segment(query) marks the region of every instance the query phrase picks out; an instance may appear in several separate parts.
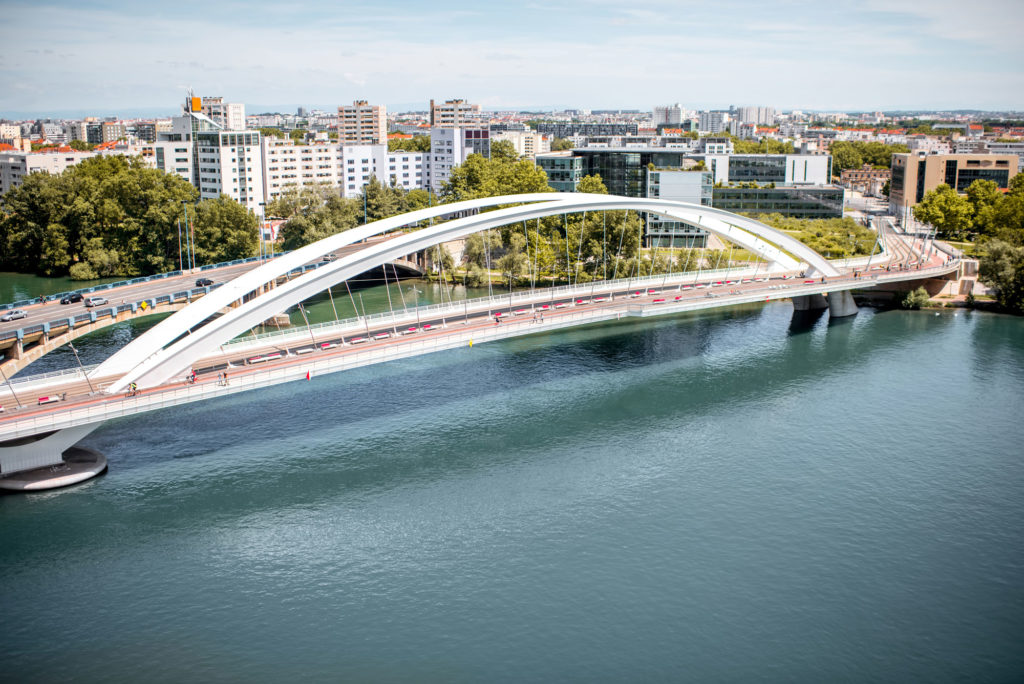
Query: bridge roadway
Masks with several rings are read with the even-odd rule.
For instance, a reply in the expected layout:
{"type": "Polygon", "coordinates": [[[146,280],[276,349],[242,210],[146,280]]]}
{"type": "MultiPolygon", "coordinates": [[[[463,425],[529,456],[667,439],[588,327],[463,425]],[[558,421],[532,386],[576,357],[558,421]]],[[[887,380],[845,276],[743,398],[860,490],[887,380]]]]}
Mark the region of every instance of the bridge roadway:
{"type": "Polygon", "coordinates": [[[191,384],[182,377],[131,396],[103,394],[102,389],[118,378],[93,378],[91,389],[81,374],[15,384],[16,399],[8,386],[0,389],[4,411],[0,416],[0,440],[8,440],[90,423],[300,379],[381,362],[517,336],[630,317],[645,317],[874,287],[882,283],[938,277],[956,270],[959,264],[939,255],[905,271],[875,267],[868,273],[850,273],[827,279],[804,279],[792,273],[754,276],[750,273],[688,273],[560,288],[558,293],[545,290],[497,296],[471,302],[458,302],[441,311],[433,307],[409,310],[386,316],[349,321],[347,327],[298,328],[281,335],[231,341],[197,365],[197,383],[191,384]],[[54,403],[37,405],[41,396],[63,397],[54,403]],[[228,372],[228,385],[224,385],[219,374],[228,372]]]}
{"type": "MultiPolygon", "coordinates": [[[[217,283],[227,282],[261,265],[260,260],[252,262],[225,266],[214,269],[201,270],[197,269],[174,276],[146,282],[136,283],[98,291],[90,295],[105,297],[112,305],[123,302],[138,302],[193,289],[198,278],[208,278],[217,283]]],[[[28,317],[8,322],[0,322],[0,335],[20,329],[82,314],[90,310],[82,303],[62,305],[57,299],[18,307],[26,311],[28,317]]],[[[395,237],[392,235],[372,238],[363,243],[348,246],[333,253],[338,258],[360,250],[368,244],[395,237]]],[[[0,310],[1,315],[7,310],[0,310]]]]}

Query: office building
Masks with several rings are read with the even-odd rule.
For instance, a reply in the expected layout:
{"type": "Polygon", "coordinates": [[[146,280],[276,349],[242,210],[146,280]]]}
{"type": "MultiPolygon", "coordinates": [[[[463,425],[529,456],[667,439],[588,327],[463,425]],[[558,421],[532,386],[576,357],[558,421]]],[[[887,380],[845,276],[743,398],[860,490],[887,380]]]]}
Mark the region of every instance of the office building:
{"type": "Polygon", "coordinates": [[[348,145],[372,145],[387,143],[387,122],[386,107],[382,105],[370,105],[364,100],[357,100],[350,106],[338,106],[338,124],[339,142],[348,145]]]}
{"type": "Polygon", "coordinates": [[[812,219],[829,218],[841,218],[843,214],[844,188],[832,186],[776,186],[774,187],[714,187],[712,205],[716,208],[732,212],[749,214],[776,213],[791,217],[812,219]]]}
{"type": "MultiPolygon", "coordinates": [[[[707,170],[666,169],[647,170],[646,197],[685,202],[709,207],[712,203],[713,175],[707,170]]],[[[706,246],[708,233],[697,226],[688,223],[668,220],[657,215],[647,214],[646,225],[647,245],[653,247],[677,247],[698,248],[706,246]]]]}
{"type": "Polygon", "coordinates": [[[548,185],[559,192],[576,192],[579,183],[583,176],[583,161],[582,157],[575,155],[570,150],[545,153],[536,157],[536,164],[546,172],[548,185]]]}
{"type": "Polygon", "coordinates": [[[945,183],[962,194],[977,179],[994,181],[1001,188],[1008,188],[1010,180],[1018,173],[1019,161],[1017,155],[1007,154],[894,154],[892,158],[890,185],[890,208],[899,214],[920,202],[927,192],[945,183]]]}

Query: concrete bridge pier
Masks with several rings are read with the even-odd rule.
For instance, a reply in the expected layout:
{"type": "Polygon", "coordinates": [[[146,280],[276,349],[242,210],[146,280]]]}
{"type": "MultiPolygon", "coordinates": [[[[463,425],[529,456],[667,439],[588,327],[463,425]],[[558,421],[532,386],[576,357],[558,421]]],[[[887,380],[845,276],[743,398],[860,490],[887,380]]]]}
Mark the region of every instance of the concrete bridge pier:
{"type": "Polygon", "coordinates": [[[857,314],[859,309],[854,301],[852,294],[849,290],[843,290],[828,293],[828,306],[831,318],[837,318],[851,316],[857,314]]]}
{"type": "Polygon", "coordinates": [[[73,446],[97,427],[100,423],[92,423],[21,438],[0,442],[0,489],[19,491],[38,491],[71,485],[92,478],[106,470],[106,460],[103,454],[73,446]]]}
{"type": "Polygon", "coordinates": [[[810,295],[796,296],[792,298],[793,305],[795,311],[811,311],[829,308],[829,303],[823,294],[814,294],[810,295]]]}

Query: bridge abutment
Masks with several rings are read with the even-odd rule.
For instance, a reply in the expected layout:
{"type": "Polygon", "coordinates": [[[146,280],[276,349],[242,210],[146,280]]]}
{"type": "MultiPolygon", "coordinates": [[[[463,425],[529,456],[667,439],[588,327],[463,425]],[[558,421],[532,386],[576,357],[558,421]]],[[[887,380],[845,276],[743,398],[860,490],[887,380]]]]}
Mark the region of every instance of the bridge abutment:
{"type": "Polygon", "coordinates": [[[100,423],[91,423],[32,436],[0,442],[0,489],[19,491],[38,491],[71,485],[94,477],[106,469],[106,458],[97,452],[73,446],[97,427],[100,423]]]}

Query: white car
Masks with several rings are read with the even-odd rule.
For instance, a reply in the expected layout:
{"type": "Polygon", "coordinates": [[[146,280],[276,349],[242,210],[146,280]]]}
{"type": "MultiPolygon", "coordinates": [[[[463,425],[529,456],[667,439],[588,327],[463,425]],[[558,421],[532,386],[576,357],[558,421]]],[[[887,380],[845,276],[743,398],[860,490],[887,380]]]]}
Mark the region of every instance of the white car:
{"type": "Polygon", "coordinates": [[[18,309],[14,309],[0,316],[0,321],[6,322],[21,319],[26,318],[28,314],[25,310],[18,309]]]}

